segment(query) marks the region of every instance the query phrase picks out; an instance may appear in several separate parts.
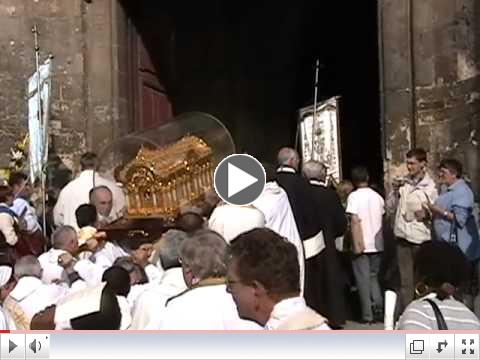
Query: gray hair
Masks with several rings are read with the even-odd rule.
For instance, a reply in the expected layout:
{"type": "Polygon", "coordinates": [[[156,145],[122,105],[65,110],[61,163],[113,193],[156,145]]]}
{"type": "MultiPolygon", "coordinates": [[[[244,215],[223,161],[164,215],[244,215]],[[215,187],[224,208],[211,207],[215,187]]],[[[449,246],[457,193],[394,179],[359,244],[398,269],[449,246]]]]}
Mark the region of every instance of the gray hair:
{"type": "Polygon", "coordinates": [[[323,163],[316,161],[311,160],[307,162],[303,165],[302,170],[303,176],[309,180],[311,179],[315,179],[321,181],[325,181],[327,176],[327,168],[323,163]]]}
{"type": "Polygon", "coordinates": [[[222,277],[226,275],[227,267],[225,263],[228,245],[224,238],[219,234],[210,230],[200,230],[184,240],[180,246],[180,255],[183,266],[187,266],[192,272],[194,276],[201,280],[211,277],[222,277]]]}
{"type": "Polygon", "coordinates": [[[28,255],[21,258],[15,263],[14,270],[14,274],[17,279],[24,277],[29,276],[35,277],[41,279],[43,270],[39,261],[34,255],[28,255]]]}
{"type": "Polygon", "coordinates": [[[291,165],[292,160],[293,161],[299,161],[299,156],[296,150],[292,149],[293,148],[284,147],[278,152],[277,159],[278,165],[291,165]]]}
{"type": "Polygon", "coordinates": [[[72,226],[64,225],[56,229],[52,235],[52,242],[53,248],[63,250],[66,244],[68,243],[69,239],[67,236],[70,233],[74,233],[76,236],[77,232],[72,226]]]}
{"type": "Polygon", "coordinates": [[[104,185],[100,185],[95,187],[90,190],[89,195],[90,203],[94,198],[94,197],[98,191],[104,191],[109,192],[113,199],[113,194],[109,187],[104,185]]]}
{"type": "Polygon", "coordinates": [[[140,280],[139,284],[146,283],[148,282],[148,278],[144,270],[141,266],[134,262],[133,258],[129,256],[121,256],[123,257],[118,257],[114,262],[112,266],[117,266],[122,268],[128,272],[131,278],[133,274],[135,276],[140,280]]]}
{"type": "Polygon", "coordinates": [[[178,260],[179,256],[179,250],[182,243],[187,239],[188,235],[184,231],[172,229],[164,233],[160,242],[160,247],[158,253],[163,268],[166,269],[180,265],[178,260]]]}

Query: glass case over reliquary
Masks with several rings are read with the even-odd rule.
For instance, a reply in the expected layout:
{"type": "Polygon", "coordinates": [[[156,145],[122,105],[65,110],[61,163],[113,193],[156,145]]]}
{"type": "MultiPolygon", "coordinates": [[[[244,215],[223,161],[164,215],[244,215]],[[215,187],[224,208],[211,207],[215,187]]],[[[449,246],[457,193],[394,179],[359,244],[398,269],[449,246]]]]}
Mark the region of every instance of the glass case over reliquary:
{"type": "Polygon", "coordinates": [[[203,199],[205,193],[213,188],[213,173],[217,164],[225,157],[233,153],[235,149],[230,133],[221,122],[209,114],[195,112],[184,114],[157,128],[131,134],[114,141],[101,152],[98,170],[102,175],[115,179],[124,189],[127,200],[126,218],[161,218],[171,221],[183,208],[191,206],[203,199]]]}

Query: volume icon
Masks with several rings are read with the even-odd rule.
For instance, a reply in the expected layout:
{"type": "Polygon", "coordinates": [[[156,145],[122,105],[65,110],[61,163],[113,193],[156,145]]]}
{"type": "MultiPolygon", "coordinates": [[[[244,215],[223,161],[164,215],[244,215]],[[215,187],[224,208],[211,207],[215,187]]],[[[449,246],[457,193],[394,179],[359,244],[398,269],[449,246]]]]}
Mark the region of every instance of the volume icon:
{"type": "Polygon", "coordinates": [[[41,349],[41,342],[34,339],[29,345],[29,347],[35,355],[36,354],[38,350],[39,352],[41,349]]]}

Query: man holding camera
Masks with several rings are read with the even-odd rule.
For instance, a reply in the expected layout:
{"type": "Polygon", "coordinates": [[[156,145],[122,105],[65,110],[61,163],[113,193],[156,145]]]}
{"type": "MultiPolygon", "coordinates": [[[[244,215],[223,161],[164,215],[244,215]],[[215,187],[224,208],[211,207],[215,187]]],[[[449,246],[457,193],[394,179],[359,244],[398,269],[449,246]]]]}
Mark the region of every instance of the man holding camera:
{"type": "Polygon", "coordinates": [[[397,247],[401,281],[401,302],[404,307],[413,300],[415,291],[413,261],[415,255],[422,243],[431,240],[431,234],[428,213],[422,208],[422,203],[430,203],[435,201],[438,195],[435,183],[426,171],[427,161],[427,155],[424,149],[416,148],[407,152],[406,157],[406,163],[408,174],[406,177],[400,180],[395,180],[393,184],[394,193],[393,194],[397,202],[394,227],[394,233],[397,239],[397,247]]]}

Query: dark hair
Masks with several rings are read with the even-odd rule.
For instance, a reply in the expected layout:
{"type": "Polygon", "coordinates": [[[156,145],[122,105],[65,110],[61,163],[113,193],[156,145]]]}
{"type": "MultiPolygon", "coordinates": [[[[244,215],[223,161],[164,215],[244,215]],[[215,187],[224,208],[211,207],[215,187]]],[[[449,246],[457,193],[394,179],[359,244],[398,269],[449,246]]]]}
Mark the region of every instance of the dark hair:
{"type": "Polygon", "coordinates": [[[175,223],[177,229],[181,230],[187,233],[192,233],[203,228],[205,222],[203,217],[196,213],[191,212],[187,212],[180,215],[177,219],[175,223]]]}
{"type": "Polygon", "coordinates": [[[449,158],[449,159],[442,159],[439,165],[439,168],[443,168],[447,169],[451,172],[455,173],[457,178],[461,177],[463,173],[463,169],[462,164],[458,160],[449,158]]]}
{"type": "Polygon", "coordinates": [[[14,172],[10,174],[8,184],[12,187],[16,185],[20,185],[24,182],[22,181],[28,180],[28,176],[25,174],[21,172],[14,172]]]}
{"type": "Polygon", "coordinates": [[[369,173],[366,167],[364,166],[357,166],[352,169],[351,174],[352,181],[354,185],[358,186],[358,184],[368,182],[369,180],[369,173]]]}
{"type": "Polygon", "coordinates": [[[267,290],[271,294],[280,296],[300,292],[298,253],[294,245],[287,240],[268,228],[257,228],[239,235],[232,241],[229,251],[230,261],[236,260],[241,265],[237,268],[240,281],[246,284],[256,281],[260,282],[267,290]]]}
{"type": "Polygon", "coordinates": [[[86,152],[81,156],[80,160],[81,170],[92,169],[96,168],[97,162],[97,156],[95,153],[91,152],[86,152]]]}
{"type": "Polygon", "coordinates": [[[0,203],[4,203],[7,201],[9,197],[13,197],[13,192],[11,187],[7,185],[0,185],[0,203]]]}
{"type": "Polygon", "coordinates": [[[130,277],[128,271],[123,268],[119,266],[113,266],[104,271],[102,277],[102,281],[108,282],[106,283],[112,290],[116,295],[127,296],[129,292],[131,287],[130,282],[130,277]]]}
{"type": "Polygon", "coordinates": [[[442,241],[429,241],[421,245],[415,257],[414,267],[416,276],[418,280],[439,293],[443,284],[450,284],[456,287],[460,286],[468,279],[469,271],[468,261],[462,251],[457,247],[442,241]]]}
{"type": "Polygon", "coordinates": [[[117,266],[122,268],[126,270],[129,274],[132,273],[136,273],[138,276],[140,280],[138,284],[144,284],[148,283],[148,278],[145,271],[141,266],[134,262],[132,258],[129,256],[123,256],[118,258],[114,261],[113,266],[117,266]]]}
{"type": "Polygon", "coordinates": [[[427,160],[427,155],[426,151],[422,148],[414,148],[410,150],[409,150],[406,155],[407,158],[415,158],[417,161],[422,162],[426,162],[427,160]]]}
{"type": "Polygon", "coordinates": [[[148,235],[144,235],[140,234],[129,234],[127,238],[122,239],[119,243],[120,246],[126,248],[127,252],[128,250],[133,251],[139,249],[142,245],[147,244],[152,244],[152,240],[148,235]]]}
{"type": "Polygon", "coordinates": [[[76,209],[75,214],[78,227],[83,228],[81,227],[88,226],[93,226],[97,220],[97,211],[95,206],[91,204],[82,204],[76,209]]]}
{"type": "Polygon", "coordinates": [[[77,330],[119,330],[121,323],[121,313],[118,301],[114,292],[107,284],[103,290],[101,295],[100,310],[96,312],[75,318],[70,321],[72,329],[77,330]]]}

